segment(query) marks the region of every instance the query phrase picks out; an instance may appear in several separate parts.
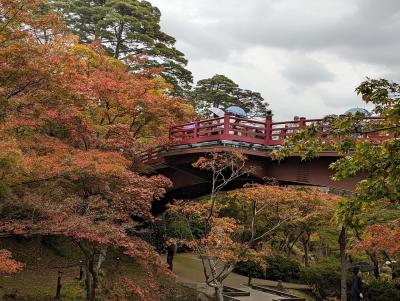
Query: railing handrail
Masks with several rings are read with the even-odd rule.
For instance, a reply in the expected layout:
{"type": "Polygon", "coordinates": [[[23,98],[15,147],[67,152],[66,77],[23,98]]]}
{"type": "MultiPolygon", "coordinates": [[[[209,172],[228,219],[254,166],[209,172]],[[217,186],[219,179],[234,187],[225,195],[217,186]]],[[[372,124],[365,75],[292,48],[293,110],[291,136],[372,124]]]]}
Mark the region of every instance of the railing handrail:
{"type": "MultiPolygon", "coordinates": [[[[193,122],[171,127],[170,132],[170,145],[177,145],[192,144],[202,142],[220,140],[230,140],[261,144],[267,146],[279,145],[278,140],[280,141],[286,138],[300,128],[308,125],[312,123],[320,123],[323,133],[326,134],[329,129],[329,125],[324,125],[322,118],[318,118],[308,119],[304,117],[300,117],[296,120],[291,120],[274,122],[273,120],[267,119],[264,121],[249,119],[226,114],[224,117],[220,117],[201,120],[197,120],[193,122]]],[[[382,119],[378,116],[373,116],[365,118],[369,120],[377,120],[382,119]]]]}
{"type": "MultiPolygon", "coordinates": [[[[321,128],[321,136],[325,138],[331,126],[323,123],[324,119],[319,118],[309,119],[302,117],[296,120],[281,121],[275,122],[271,119],[267,119],[264,121],[238,117],[226,114],[224,117],[219,117],[202,120],[198,120],[188,123],[172,126],[170,128],[169,142],[168,146],[191,145],[204,142],[219,141],[233,141],[259,145],[268,147],[272,147],[281,145],[283,141],[298,130],[313,123],[318,123],[321,128]]],[[[377,133],[370,135],[363,135],[360,139],[366,139],[383,141],[387,136],[377,133]]],[[[382,118],[378,116],[365,117],[366,120],[381,120],[382,118]]],[[[153,161],[159,152],[159,150],[149,157],[149,161],[153,161]]]]}

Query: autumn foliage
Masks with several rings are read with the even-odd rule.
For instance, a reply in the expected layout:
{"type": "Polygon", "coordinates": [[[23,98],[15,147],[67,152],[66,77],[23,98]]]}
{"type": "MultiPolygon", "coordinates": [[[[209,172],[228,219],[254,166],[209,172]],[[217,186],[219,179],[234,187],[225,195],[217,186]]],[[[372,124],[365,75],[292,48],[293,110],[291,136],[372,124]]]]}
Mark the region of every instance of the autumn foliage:
{"type": "Polygon", "coordinates": [[[10,251],[3,249],[1,250],[0,251],[0,274],[5,273],[15,273],[19,271],[23,268],[23,264],[13,259],[12,260],[12,255],[10,251]]]}
{"type": "Polygon", "coordinates": [[[356,242],[351,251],[353,252],[356,251],[361,252],[359,251],[375,252],[377,253],[382,252],[386,252],[392,255],[397,255],[400,251],[400,231],[397,225],[389,226],[391,225],[373,224],[366,228],[363,234],[362,240],[356,242]]]}
{"type": "MultiPolygon", "coordinates": [[[[146,148],[149,142],[153,146],[161,143],[167,135],[170,124],[190,119],[193,110],[182,99],[164,94],[169,85],[158,75],[159,69],[152,69],[141,72],[129,72],[127,65],[106,55],[105,51],[97,43],[87,46],[79,44],[78,39],[67,31],[57,15],[40,12],[40,1],[30,0],[0,0],[0,7],[0,113],[0,232],[2,236],[25,235],[61,235],[73,239],[79,246],[86,258],[88,273],[93,276],[92,295],[88,297],[93,301],[97,278],[92,264],[102,245],[110,245],[123,249],[126,254],[161,267],[153,248],[140,239],[127,234],[127,230],[153,218],[150,212],[152,202],[160,198],[171,184],[167,178],[160,176],[147,177],[139,174],[134,167],[138,152],[146,148]]],[[[16,271],[21,267],[16,263],[11,264],[9,253],[2,251],[1,262],[8,262],[9,270],[16,271]]]]}
{"type": "MultiPolygon", "coordinates": [[[[276,233],[280,228],[290,224],[298,224],[299,228],[306,229],[311,232],[311,228],[323,219],[323,212],[326,205],[334,209],[339,198],[329,194],[321,192],[317,189],[281,187],[273,185],[256,185],[226,193],[225,197],[229,199],[228,204],[217,200],[211,200],[200,202],[187,202],[183,201],[176,203],[169,208],[169,212],[185,219],[188,227],[192,230],[190,236],[186,234],[176,238],[184,240],[186,244],[194,249],[202,260],[207,284],[214,288],[218,297],[224,280],[233,270],[239,262],[251,261],[265,267],[267,265],[266,256],[271,254],[272,250],[271,246],[268,242],[274,238],[276,233]],[[236,217],[226,213],[231,203],[240,208],[240,213],[236,217]],[[201,231],[194,231],[191,225],[201,225],[201,231]],[[212,208],[213,214],[209,216],[212,208]]],[[[201,166],[208,168],[215,165],[214,159],[221,156],[217,155],[210,158],[211,162],[204,158],[197,163],[202,162],[201,166]]],[[[327,214],[333,214],[331,209],[327,214]]]]}

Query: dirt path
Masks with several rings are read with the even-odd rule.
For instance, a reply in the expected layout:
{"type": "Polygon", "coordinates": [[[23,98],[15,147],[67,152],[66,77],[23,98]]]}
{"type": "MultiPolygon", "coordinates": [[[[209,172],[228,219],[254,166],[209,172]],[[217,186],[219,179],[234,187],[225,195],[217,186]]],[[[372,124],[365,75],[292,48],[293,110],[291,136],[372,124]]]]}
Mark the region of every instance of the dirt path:
{"type": "MultiPolygon", "coordinates": [[[[196,256],[188,254],[178,254],[174,260],[174,271],[179,281],[194,285],[203,291],[212,292],[209,287],[205,283],[205,279],[201,262],[196,256]]],[[[276,296],[251,289],[244,285],[243,284],[247,283],[247,277],[242,276],[235,273],[231,273],[224,282],[225,285],[246,291],[250,291],[250,297],[237,298],[240,300],[253,301],[272,301],[276,296]]],[[[253,283],[254,283],[272,286],[276,286],[277,282],[253,278],[253,283]]],[[[298,284],[287,283],[283,283],[284,288],[292,288],[296,289],[307,288],[307,286],[298,284]]]]}

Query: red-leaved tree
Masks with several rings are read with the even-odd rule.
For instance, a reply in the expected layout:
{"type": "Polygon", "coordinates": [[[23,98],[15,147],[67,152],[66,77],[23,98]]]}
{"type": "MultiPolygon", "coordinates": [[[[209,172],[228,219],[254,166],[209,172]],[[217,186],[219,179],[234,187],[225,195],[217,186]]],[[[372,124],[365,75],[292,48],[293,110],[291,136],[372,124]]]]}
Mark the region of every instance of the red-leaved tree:
{"type": "Polygon", "coordinates": [[[100,254],[104,255],[104,246],[113,246],[145,263],[149,271],[163,267],[152,247],[137,237],[130,235],[140,223],[153,219],[150,211],[152,202],[160,198],[171,184],[167,178],[160,176],[146,177],[137,173],[133,162],[140,146],[145,147],[149,142],[158,143],[168,134],[167,128],[172,123],[188,120],[193,112],[181,99],[165,95],[166,84],[156,75],[159,70],[130,73],[126,65],[115,59],[108,57],[98,45],[84,46],[79,44],[76,37],[68,33],[56,15],[39,13],[40,0],[0,0],[0,121],[0,236],[60,235],[72,239],[82,252],[85,260],[87,299],[94,301],[99,282],[97,262],[100,254]]]}

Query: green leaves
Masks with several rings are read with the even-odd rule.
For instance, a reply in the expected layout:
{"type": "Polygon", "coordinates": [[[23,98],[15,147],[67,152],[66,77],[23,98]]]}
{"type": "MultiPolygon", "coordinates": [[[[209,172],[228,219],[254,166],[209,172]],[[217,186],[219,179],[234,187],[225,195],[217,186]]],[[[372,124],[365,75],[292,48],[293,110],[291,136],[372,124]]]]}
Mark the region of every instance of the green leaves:
{"type": "Polygon", "coordinates": [[[371,204],[377,202],[388,201],[398,204],[400,200],[400,141],[399,137],[400,133],[400,85],[384,79],[375,80],[367,78],[356,90],[358,94],[362,95],[364,102],[374,104],[373,112],[383,118],[366,120],[364,115],[360,113],[337,116],[326,116],[320,124],[313,124],[300,130],[285,141],[281,148],[273,153],[273,158],[280,160],[297,153],[301,155],[304,160],[316,158],[324,150],[334,150],[342,157],[329,166],[335,172],[332,179],[338,181],[358,176],[364,178],[356,186],[355,194],[351,199],[344,202],[338,212],[344,224],[350,225],[355,229],[360,222],[355,216],[371,204]],[[329,129],[324,132],[325,136],[321,140],[321,134],[324,129],[329,129]]]}
{"type": "Polygon", "coordinates": [[[174,87],[169,93],[182,97],[189,89],[193,80],[191,72],[186,69],[187,61],[182,53],[174,47],[175,38],[161,31],[160,24],[161,12],[148,1],[130,0],[103,0],[99,1],[87,0],[49,0],[55,10],[61,14],[70,29],[80,37],[82,43],[90,43],[97,40],[107,49],[108,53],[116,58],[127,61],[130,56],[146,58],[146,62],[142,67],[136,64],[131,66],[133,70],[144,67],[146,69],[157,67],[162,69],[161,75],[174,87]]]}
{"type": "Polygon", "coordinates": [[[264,100],[260,93],[240,88],[234,81],[223,75],[219,75],[217,74],[210,78],[198,81],[196,88],[194,90],[194,94],[196,110],[203,115],[206,116],[210,115],[209,108],[216,107],[225,109],[230,106],[238,106],[244,109],[248,115],[248,117],[265,117],[268,105],[264,100]]]}
{"type": "Polygon", "coordinates": [[[384,79],[373,79],[367,78],[360,86],[356,88],[356,92],[360,95],[362,95],[363,99],[366,103],[372,103],[375,107],[374,112],[379,115],[386,118],[388,122],[394,125],[398,125],[400,117],[400,84],[384,79]]]}

